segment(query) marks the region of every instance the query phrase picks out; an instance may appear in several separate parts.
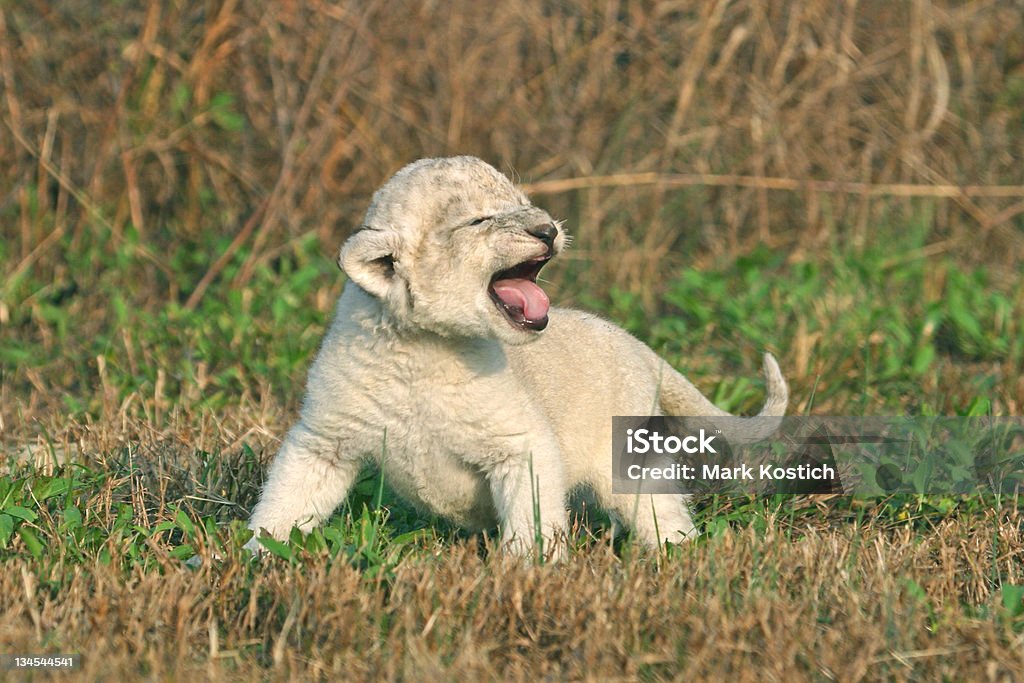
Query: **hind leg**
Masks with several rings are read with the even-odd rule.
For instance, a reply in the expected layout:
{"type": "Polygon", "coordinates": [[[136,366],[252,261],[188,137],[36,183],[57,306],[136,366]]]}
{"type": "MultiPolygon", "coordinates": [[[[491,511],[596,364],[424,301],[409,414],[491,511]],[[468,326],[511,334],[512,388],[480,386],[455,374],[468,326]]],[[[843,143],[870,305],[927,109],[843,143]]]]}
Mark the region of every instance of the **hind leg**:
{"type": "Polygon", "coordinates": [[[648,547],[656,547],[665,542],[679,543],[694,537],[696,533],[686,501],[687,497],[682,495],[662,494],[612,494],[612,508],[624,523],[632,529],[637,540],[648,547]]]}

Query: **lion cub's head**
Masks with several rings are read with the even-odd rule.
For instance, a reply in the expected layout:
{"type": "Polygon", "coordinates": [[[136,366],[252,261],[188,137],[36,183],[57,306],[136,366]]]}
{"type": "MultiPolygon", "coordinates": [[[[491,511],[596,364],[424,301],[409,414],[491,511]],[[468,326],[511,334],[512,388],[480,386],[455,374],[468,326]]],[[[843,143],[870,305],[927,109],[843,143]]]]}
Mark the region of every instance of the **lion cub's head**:
{"type": "Polygon", "coordinates": [[[563,249],[567,238],[559,225],[544,211],[535,207],[510,180],[477,157],[422,159],[400,170],[376,192],[360,229],[343,245],[338,263],[353,282],[380,300],[388,314],[402,327],[426,329],[446,336],[495,337],[509,343],[522,343],[535,337],[548,323],[549,299],[535,280],[543,266],[563,249]]]}

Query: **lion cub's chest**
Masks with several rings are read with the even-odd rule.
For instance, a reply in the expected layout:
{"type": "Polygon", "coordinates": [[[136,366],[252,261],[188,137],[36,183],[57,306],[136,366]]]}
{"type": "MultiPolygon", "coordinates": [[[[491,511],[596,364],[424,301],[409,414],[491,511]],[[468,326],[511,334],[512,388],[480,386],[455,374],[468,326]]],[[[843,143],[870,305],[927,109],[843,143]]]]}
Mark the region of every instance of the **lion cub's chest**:
{"type": "Polygon", "coordinates": [[[528,449],[525,424],[516,406],[524,404],[515,398],[520,390],[509,375],[503,357],[480,352],[459,354],[438,352],[428,347],[424,353],[395,353],[394,358],[378,357],[362,378],[354,378],[361,392],[373,393],[379,411],[370,430],[377,432],[377,444],[368,455],[380,465],[387,483],[399,493],[427,509],[469,528],[486,528],[496,523],[489,485],[481,472],[494,462],[520,450],[528,449]]]}
{"type": "Polygon", "coordinates": [[[520,412],[509,404],[511,392],[504,382],[493,376],[461,376],[455,381],[436,381],[434,376],[426,373],[423,377],[412,380],[401,388],[405,396],[393,396],[391,409],[385,418],[391,449],[410,460],[433,460],[433,453],[447,453],[460,460],[471,462],[486,460],[491,453],[504,450],[510,436],[523,431],[521,427],[513,427],[510,434],[509,416],[513,417],[520,412]]]}

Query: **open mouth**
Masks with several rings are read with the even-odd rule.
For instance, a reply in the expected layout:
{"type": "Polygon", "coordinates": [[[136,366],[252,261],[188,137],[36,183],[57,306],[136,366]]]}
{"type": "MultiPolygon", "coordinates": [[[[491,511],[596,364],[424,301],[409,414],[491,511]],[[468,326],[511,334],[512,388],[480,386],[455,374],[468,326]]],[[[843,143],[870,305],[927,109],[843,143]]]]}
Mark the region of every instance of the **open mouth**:
{"type": "Polygon", "coordinates": [[[550,253],[542,257],[524,262],[512,268],[497,272],[491,280],[488,290],[491,298],[513,326],[525,330],[541,331],[547,326],[550,303],[546,294],[536,283],[537,275],[551,257],[550,253]]]}

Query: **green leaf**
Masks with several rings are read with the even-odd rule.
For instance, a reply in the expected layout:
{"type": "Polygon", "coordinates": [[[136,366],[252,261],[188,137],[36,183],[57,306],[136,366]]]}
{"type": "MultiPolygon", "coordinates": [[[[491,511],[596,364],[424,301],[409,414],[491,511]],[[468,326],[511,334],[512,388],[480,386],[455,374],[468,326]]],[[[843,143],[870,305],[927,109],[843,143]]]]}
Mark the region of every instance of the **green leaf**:
{"type": "Polygon", "coordinates": [[[6,345],[0,349],[0,359],[14,367],[24,365],[30,365],[34,357],[33,352],[27,349],[14,347],[13,345],[6,345]]]}
{"type": "Polygon", "coordinates": [[[43,546],[34,530],[30,527],[22,525],[18,528],[18,533],[31,555],[37,560],[41,557],[43,550],[43,546]]]}
{"type": "Polygon", "coordinates": [[[4,511],[11,516],[28,522],[32,522],[36,521],[37,517],[36,513],[31,510],[21,506],[14,505],[12,506],[8,506],[4,511]]]}
{"type": "Polygon", "coordinates": [[[220,127],[227,131],[236,132],[243,129],[245,125],[245,119],[234,110],[234,99],[229,93],[219,93],[212,98],[210,106],[210,113],[215,123],[220,127]]]}
{"type": "Polygon", "coordinates": [[[114,522],[115,528],[123,528],[129,525],[134,516],[134,511],[132,505],[125,503],[119,504],[117,516],[114,522]]]}
{"type": "Polygon", "coordinates": [[[190,544],[183,544],[172,549],[168,554],[172,559],[186,559],[191,557],[196,553],[190,544]]]}
{"type": "Polygon", "coordinates": [[[1011,617],[1016,617],[1024,615],[1024,585],[1008,584],[1001,585],[1001,601],[1003,607],[1011,617]]]}
{"type": "Polygon", "coordinates": [[[67,478],[61,477],[50,477],[38,480],[33,488],[33,494],[37,500],[42,501],[52,497],[66,493],[70,486],[70,482],[67,478]]]}
{"type": "Polygon", "coordinates": [[[391,539],[390,544],[397,546],[407,544],[415,543],[421,539],[429,537],[431,532],[427,529],[416,529],[398,535],[391,539]]]}
{"type": "Polygon", "coordinates": [[[4,508],[11,493],[14,483],[9,476],[0,477],[0,509],[4,508]]]}
{"type": "Polygon", "coordinates": [[[976,416],[987,416],[990,412],[991,406],[990,399],[979,396],[972,399],[966,410],[965,415],[969,417],[976,416]]]}
{"type": "Polygon", "coordinates": [[[326,549],[327,545],[325,538],[322,532],[319,528],[315,528],[305,538],[304,548],[311,553],[318,553],[326,549]]]}
{"type": "Polygon", "coordinates": [[[276,556],[286,560],[291,560],[293,557],[293,551],[288,545],[268,536],[263,536],[258,539],[259,543],[271,553],[276,556]]]}
{"type": "Polygon", "coordinates": [[[918,582],[910,578],[904,579],[904,588],[907,594],[919,602],[928,602],[928,595],[918,582]]]}
{"type": "Polygon", "coordinates": [[[183,510],[179,509],[175,517],[175,522],[178,528],[182,530],[186,537],[191,538],[195,537],[195,529],[194,525],[183,510]]]}
{"type": "Polygon", "coordinates": [[[933,363],[936,355],[935,348],[931,343],[918,348],[914,355],[912,362],[912,372],[915,376],[923,374],[933,363]]]}
{"type": "Polygon", "coordinates": [[[339,546],[344,544],[344,536],[340,530],[332,526],[322,528],[322,533],[325,539],[335,546],[339,546]]]}
{"type": "Polygon", "coordinates": [[[70,504],[63,512],[64,526],[69,529],[76,529],[81,527],[83,519],[80,510],[75,506],[70,504]]]}
{"type": "Polygon", "coordinates": [[[0,547],[6,548],[14,528],[14,523],[13,519],[10,515],[0,513],[0,547]]]}
{"type": "Polygon", "coordinates": [[[150,532],[151,534],[155,534],[170,530],[177,528],[176,523],[171,521],[166,520],[159,523],[152,528],[150,532]]]}

